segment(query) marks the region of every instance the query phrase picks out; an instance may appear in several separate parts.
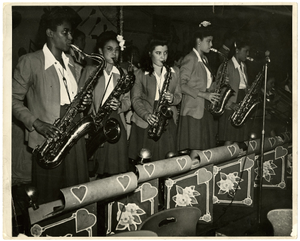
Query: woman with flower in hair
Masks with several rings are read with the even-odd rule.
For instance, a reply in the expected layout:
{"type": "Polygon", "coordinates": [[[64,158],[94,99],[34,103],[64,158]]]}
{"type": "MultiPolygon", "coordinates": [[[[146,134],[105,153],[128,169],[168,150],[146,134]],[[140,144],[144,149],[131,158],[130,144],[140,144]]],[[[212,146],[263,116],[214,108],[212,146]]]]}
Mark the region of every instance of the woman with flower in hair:
{"type": "Polygon", "coordinates": [[[212,92],[213,75],[206,56],[204,55],[209,52],[212,46],[213,37],[213,33],[211,29],[211,22],[204,21],[199,25],[199,29],[194,33],[193,42],[193,48],[191,52],[185,56],[182,62],[180,70],[180,82],[183,96],[182,99],[179,121],[178,138],[178,150],[191,149],[203,150],[215,147],[216,143],[217,123],[208,110],[209,104],[219,100],[219,94],[212,92]]]}
{"type": "MultiPolygon", "coordinates": [[[[118,120],[120,124],[121,134],[120,138],[117,142],[113,144],[106,142],[96,150],[93,156],[94,163],[98,166],[96,173],[98,174],[98,178],[101,178],[120,173],[128,171],[129,166],[128,158],[127,145],[126,124],[124,114],[130,107],[130,103],[129,92],[124,94],[117,100],[114,96],[109,103],[110,107],[113,111],[109,116],[118,120]]],[[[124,44],[125,42],[122,36],[118,35],[112,31],[106,31],[99,35],[96,46],[99,53],[103,55],[106,61],[106,66],[103,71],[103,75],[99,79],[95,87],[93,94],[93,101],[90,112],[96,113],[105,102],[112,92],[117,83],[120,78],[120,71],[114,64],[114,60],[117,61],[119,57],[119,52],[125,48],[124,44]]],[[[87,79],[92,75],[95,68],[94,66],[87,66],[83,72],[80,81],[81,87],[87,79]]],[[[125,74],[126,70],[123,69],[125,74]]]]}
{"type": "Polygon", "coordinates": [[[141,61],[141,68],[135,72],[136,80],[131,92],[131,99],[133,110],[131,133],[129,141],[129,157],[135,161],[142,147],[148,149],[152,155],[151,160],[154,161],[164,159],[167,153],[176,151],[176,128],[177,111],[176,106],[181,102],[181,92],[179,82],[179,72],[178,68],[172,68],[169,63],[167,69],[165,64],[168,58],[168,45],[167,41],[159,37],[151,40],[145,50],[144,61],[141,61]],[[173,112],[172,117],[168,120],[168,124],[165,131],[162,133],[160,138],[156,141],[148,137],[148,129],[152,126],[158,123],[158,117],[154,113],[158,104],[160,96],[164,97],[173,112]],[[163,86],[167,76],[169,70],[170,72],[170,82],[167,90],[163,91],[163,86]]]}
{"type": "MultiPolygon", "coordinates": [[[[234,111],[238,106],[239,102],[242,101],[246,94],[248,85],[247,69],[245,63],[244,63],[249,55],[249,49],[250,51],[249,43],[244,39],[240,37],[234,43],[234,54],[228,62],[227,67],[227,75],[231,88],[235,91],[233,96],[229,99],[226,105],[224,114],[220,117],[219,122],[219,140],[224,142],[225,145],[230,145],[235,142],[239,142],[244,141],[248,139],[248,125],[246,121],[241,127],[235,127],[231,124],[230,117],[234,111]]],[[[222,64],[219,68],[218,73],[222,70],[222,64]]]]}

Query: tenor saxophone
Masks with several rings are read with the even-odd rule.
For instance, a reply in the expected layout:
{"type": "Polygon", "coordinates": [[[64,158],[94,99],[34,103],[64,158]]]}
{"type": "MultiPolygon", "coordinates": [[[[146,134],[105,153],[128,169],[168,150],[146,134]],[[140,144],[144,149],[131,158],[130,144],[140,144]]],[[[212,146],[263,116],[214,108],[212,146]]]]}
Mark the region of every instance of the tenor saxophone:
{"type": "Polygon", "coordinates": [[[91,54],[87,54],[74,45],[71,45],[71,49],[85,56],[98,62],[97,68],[89,77],[82,89],[76,95],[73,100],[68,107],[66,112],[62,118],[56,119],[53,125],[59,129],[60,131],[57,138],[50,138],[46,139],[42,145],[38,145],[33,151],[33,157],[41,167],[47,169],[51,169],[56,167],[60,165],[64,158],[78,140],[87,133],[92,126],[92,119],[87,118],[81,121],[80,128],[76,128],[78,124],[72,126],[75,116],[80,112],[80,108],[82,104],[84,97],[95,88],[95,86],[106,64],[106,62],[103,55],[93,53],[91,54]]]}
{"type": "Polygon", "coordinates": [[[222,53],[215,49],[211,48],[212,51],[217,53],[224,57],[224,60],[222,68],[220,80],[218,83],[217,87],[214,92],[220,94],[220,98],[218,102],[211,103],[209,106],[209,110],[212,115],[215,116],[220,116],[224,113],[225,109],[225,106],[229,99],[234,93],[236,91],[234,91],[226,80],[227,70],[227,66],[228,60],[222,53]]]}
{"type": "Polygon", "coordinates": [[[259,94],[258,94],[260,90],[262,81],[263,79],[265,66],[263,66],[263,68],[257,75],[248,92],[245,96],[243,100],[239,103],[238,108],[234,111],[230,117],[231,124],[236,127],[238,127],[242,125],[245,121],[248,116],[255,106],[261,102],[261,99],[259,98],[259,94]]]}
{"type": "Polygon", "coordinates": [[[166,80],[165,80],[160,94],[158,103],[153,113],[155,115],[158,117],[158,122],[155,124],[150,126],[148,130],[148,136],[149,138],[155,140],[153,141],[158,141],[162,135],[164,131],[165,131],[168,124],[169,119],[171,119],[173,115],[173,111],[172,111],[170,106],[167,101],[164,97],[164,93],[168,90],[171,79],[171,68],[168,66],[164,64],[167,70],[167,75],[166,80]]]}
{"type": "Polygon", "coordinates": [[[135,76],[131,68],[126,75],[117,61],[113,58],[115,66],[116,66],[120,73],[120,78],[117,83],[114,89],[104,103],[98,110],[96,114],[91,115],[91,119],[92,118],[95,125],[95,128],[89,133],[89,137],[86,143],[87,154],[88,160],[93,155],[97,148],[106,142],[115,143],[119,140],[121,132],[120,131],[120,123],[114,118],[108,118],[112,112],[112,108],[110,107],[110,103],[113,98],[119,99],[121,95],[126,93],[131,90],[134,84],[135,80],[135,76]]]}

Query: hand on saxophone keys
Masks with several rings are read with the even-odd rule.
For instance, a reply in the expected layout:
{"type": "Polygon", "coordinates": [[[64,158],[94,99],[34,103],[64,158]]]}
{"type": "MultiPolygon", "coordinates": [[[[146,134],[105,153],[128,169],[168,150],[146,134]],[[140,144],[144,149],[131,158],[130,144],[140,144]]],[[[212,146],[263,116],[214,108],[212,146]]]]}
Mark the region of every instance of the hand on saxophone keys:
{"type": "Polygon", "coordinates": [[[113,97],[110,102],[110,108],[115,111],[116,110],[119,108],[120,108],[121,104],[121,102],[117,99],[114,97],[113,97]]]}
{"type": "Polygon", "coordinates": [[[167,103],[172,104],[174,100],[174,95],[168,91],[167,91],[165,92],[164,93],[164,98],[169,102],[167,103]]]}
{"type": "Polygon", "coordinates": [[[148,114],[147,118],[146,119],[147,123],[152,126],[156,125],[158,122],[159,121],[157,116],[153,114],[148,114]]]}
{"type": "Polygon", "coordinates": [[[214,104],[215,103],[219,101],[220,99],[220,94],[216,93],[212,92],[214,93],[206,92],[206,94],[205,92],[206,96],[205,98],[210,101],[210,102],[214,104]]]}
{"type": "Polygon", "coordinates": [[[42,135],[46,138],[58,138],[60,131],[58,128],[53,125],[42,121],[38,119],[36,119],[33,124],[33,126],[38,133],[42,135]]]}
{"type": "Polygon", "coordinates": [[[86,95],[85,95],[81,104],[78,109],[81,111],[85,110],[87,106],[91,105],[92,101],[93,101],[92,98],[92,90],[88,90],[86,95]]]}

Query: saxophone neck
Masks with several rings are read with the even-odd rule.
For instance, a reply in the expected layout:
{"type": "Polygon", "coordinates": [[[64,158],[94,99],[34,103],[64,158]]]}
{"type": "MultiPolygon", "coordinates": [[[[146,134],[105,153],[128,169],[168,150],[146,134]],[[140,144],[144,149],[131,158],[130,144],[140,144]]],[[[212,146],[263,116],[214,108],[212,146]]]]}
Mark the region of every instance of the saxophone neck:
{"type": "Polygon", "coordinates": [[[119,70],[120,74],[120,78],[121,78],[125,75],[123,70],[120,65],[119,61],[115,58],[112,58],[113,62],[114,62],[114,66],[119,70]]]}
{"type": "Polygon", "coordinates": [[[75,45],[73,44],[71,44],[70,47],[71,51],[79,53],[77,54],[84,57],[80,57],[82,58],[86,58],[85,57],[95,61],[99,63],[101,67],[105,67],[106,63],[106,62],[103,55],[102,54],[94,53],[88,54],[83,51],[75,45]]]}

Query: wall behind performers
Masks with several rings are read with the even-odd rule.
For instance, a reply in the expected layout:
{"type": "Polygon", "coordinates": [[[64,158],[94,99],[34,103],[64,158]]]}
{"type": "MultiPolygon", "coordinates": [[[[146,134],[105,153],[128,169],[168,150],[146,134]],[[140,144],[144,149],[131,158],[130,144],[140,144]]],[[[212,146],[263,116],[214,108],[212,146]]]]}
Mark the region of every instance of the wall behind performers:
{"type": "MultiPolygon", "coordinates": [[[[35,50],[35,46],[32,44],[30,44],[30,40],[35,41],[39,25],[40,18],[44,12],[43,8],[47,6],[12,6],[12,12],[18,12],[21,16],[21,20],[17,26],[12,30],[12,69],[13,71],[18,61],[19,55],[18,53],[21,48],[24,48],[27,53],[35,50]],[[31,46],[32,50],[29,50],[31,46]]],[[[79,10],[78,14],[82,18],[82,22],[89,16],[93,9],[95,10],[95,13],[91,15],[87,21],[86,21],[81,27],[79,23],[78,29],[82,31],[86,34],[86,43],[85,52],[89,53],[94,52],[94,48],[96,43],[95,39],[88,35],[91,30],[95,24],[99,16],[101,18],[101,22],[96,26],[91,35],[99,35],[104,29],[105,24],[107,29],[107,30],[111,30],[116,31],[116,19],[112,23],[104,16],[102,12],[104,12],[109,19],[111,15],[116,15],[116,7],[104,7],[106,8],[95,6],[86,6],[80,9],[80,6],[71,7],[76,11],[79,10]]]]}
{"type": "MultiPolygon", "coordinates": [[[[255,50],[260,50],[260,57],[263,57],[265,50],[270,50],[272,62],[271,67],[280,73],[275,73],[278,83],[282,82],[286,75],[286,69],[291,71],[292,49],[292,42],[291,17],[280,14],[274,14],[260,11],[256,13],[255,18],[250,18],[251,13],[242,15],[241,8],[248,10],[246,7],[234,8],[229,6],[224,8],[224,14],[215,14],[210,18],[211,13],[207,12],[200,18],[211,20],[219,27],[213,42],[215,48],[221,47],[222,41],[222,37],[226,30],[231,28],[245,31],[250,35],[253,45],[250,55],[255,58],[255,50]]],[[[161,17],[160,12],[148,12],[137,6],[132,7],[124,6],[123,11],[124,18],[123,33],[127,45],[131,43],[138,47],[142,52],[146,44],[153,31],[163,31],[170,36],[172,40],[171,51],[180,51],[183,55],[190,51],[190,47],[188,43],[192,36],[194,23],[170,20],[170,13],[164,11],[165,14],[161,17]]],[[[29,53],[29,48],[30,40],[35,40],[39,21],[45,6],[14,6],[12,10],[19,13],[22,17],[18,25],[13,29],[12,50],[12,64],[13,70],[17,63],[19,55],[18,52],[22,48],[29,53]]],[[[96,36],[100,34],[104,29],[117,31],[117,6],[72,6],[73,9],[78,12],[83,21],[90,16],[84,25],[77,27],[87,35],[85,52],[89,53],[94,52],[95,41],[89,34],[96,22],[99,16],[102,20],[95,28],[91,34],[96,36]],[[90,15],[93,9],[95,13],[90,15]]],[[[249,68],[250,82],[255,76],[261,68],[262,63],[256,65],[254,69],[249,68]]],[[[201,10],[202,6],[197,6],[197,11],[201,10]]]]}
{"type": "MultiPolygon", "coordinates": [[[[169,24],[168,28],[162,28],[164,23],[158,16],[154,16],[144,13],[137,8],[133,9],[128,9],[124,7],[124,17],[123,34],[126,41],[126,45],[132,44],[138,47],[142,52],[147,42],[152,35],[152,31],[156,31],[158,28],[160,31],[165,31],[165,34],[171,34],[172,46],[172,52],[179,51],[187,53],[189,51],[187,44],[192,32],[187,24],[173,22],[169,24]]],[[[21,54],[36,51],[36,46],[35,45],[40,18],[44,12],[43,9],[47,6],[14,6],[12,7],[14,27],[12,31],[12,69],[13,71],[21,54]]],[[[91,53],[95,51],[94,49],[96,42],[95,36],[97,36],[104,30],[110,30],[117,31],[117,6],[71,6],[79,15],[83,22],[87,17],[88,19],[82,26],[79,24],[78,29],[82,31],[86,34],[86,46],[84,52],[91,53]],[[101,20],[92,32],[88,35],[100,16],[101,20]]]]}

